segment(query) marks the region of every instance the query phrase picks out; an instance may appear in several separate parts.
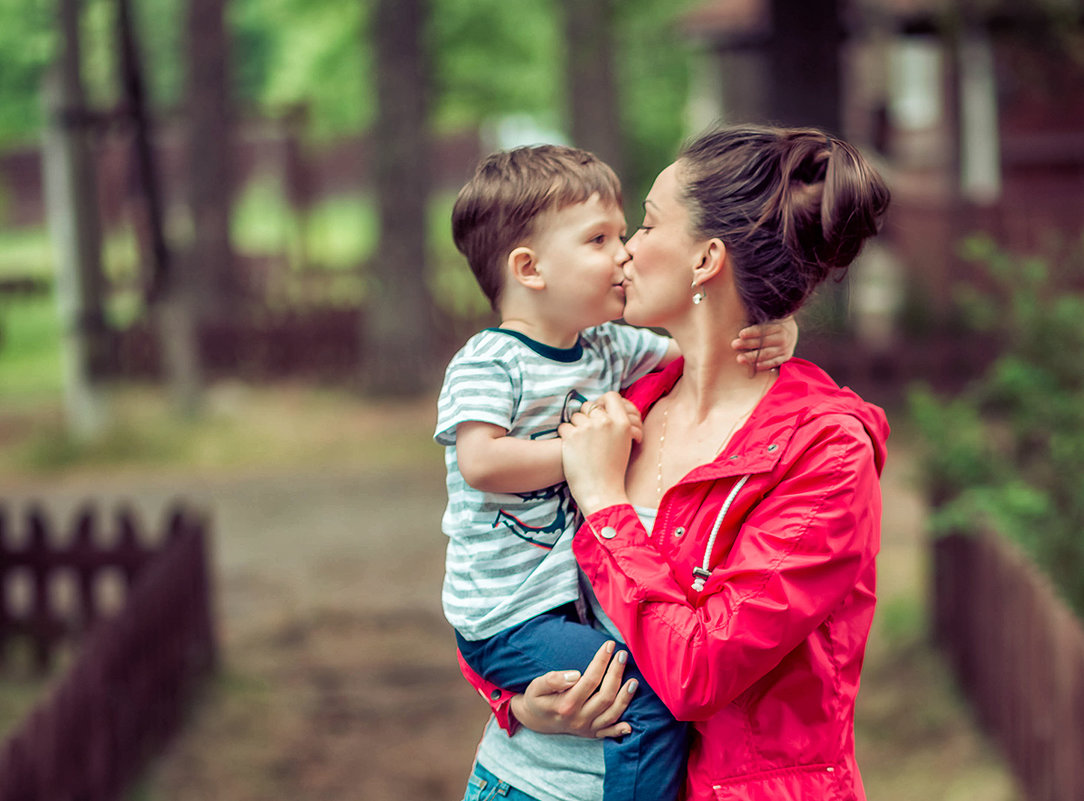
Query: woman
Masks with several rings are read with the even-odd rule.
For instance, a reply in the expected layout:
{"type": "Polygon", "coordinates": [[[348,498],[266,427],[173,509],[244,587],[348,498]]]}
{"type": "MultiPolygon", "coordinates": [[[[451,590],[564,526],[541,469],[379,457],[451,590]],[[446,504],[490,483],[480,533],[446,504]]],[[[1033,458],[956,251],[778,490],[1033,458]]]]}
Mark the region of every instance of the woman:
{"type": "MultiPolygon", "coordinates": [[[[645,221],[627,245],[625,319],[632,324],[665,327],[679,344],[683,359],[633,385],[626,395],[644,414],[642,440],[634,443],[617,395],[608,395],[561,428],[566,478],[585,520],[573,548],[603,613],[613,622],[646,679],[677,718],[694,722],[685,799],[864,799],[854,754],[853,710],[874,603],[874,558],[879,546],[880,508],[879,478],[888,430],[883,412],[837,386],[814,365],[795,358],[774,372],[752,374],[728,353],[735,332],[749,323],[788,317],[834,271],[847,267],[879,226],[890,197],[881,178],[850,145],[815,131],[741,127],[711,132],[690,145],[658,178],[645,203],[645,221]]],[[[611,735],[620,732],[619,666],[611,668],[593,696],[604,665],[603,655],[580,677],[549,674],[511,702],[517,720],[532,730],[611,735]]]]}

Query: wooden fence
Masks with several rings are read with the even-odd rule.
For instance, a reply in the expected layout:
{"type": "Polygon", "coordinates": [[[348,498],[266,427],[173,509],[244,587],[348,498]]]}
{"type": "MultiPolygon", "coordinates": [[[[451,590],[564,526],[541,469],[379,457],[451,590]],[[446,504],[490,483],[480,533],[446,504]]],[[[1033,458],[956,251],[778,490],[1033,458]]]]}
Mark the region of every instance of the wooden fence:
{"type": "Polygon", "coordinates": [[[36,666],[46,669],[66,639],[84,633],[71,667],[58,679],[50,693],[0,747],[0,801],[115,801],[145,766],[148,759],[176,732],[195,685],[214,669],[216,659],[206,547],[206,523],[202,517],[179,508],[170,513],[165,533],[152,546],[141,535],[134,515],[121,511],[110,543],[97,527],[95,510],[88,508],[79,515],[71,535],[59,538],[40,509],[29,511],[21,538],[11,537],[10,517],[0,508],[0,655],[20,636],[31,641],[36,666]],[[116,573],[127,590],[113,611],[103,596],[104,575],[116,573]],[[11,586],[20,575],[24,579],[21,608],[11,586]],[[69,584],[66,606],[58,585],[69,584]]]}
{"type": "Polygon", "coordinates": [[[1031,801],[1071,801],[1084,798],[1084,627],[1037,568],[1013,545],[993,534],[971,536],[959,534],[934,541],[933,621],[935,639],[948,656],[958,678],[984,725],[1004,750],[1031,801]]]}

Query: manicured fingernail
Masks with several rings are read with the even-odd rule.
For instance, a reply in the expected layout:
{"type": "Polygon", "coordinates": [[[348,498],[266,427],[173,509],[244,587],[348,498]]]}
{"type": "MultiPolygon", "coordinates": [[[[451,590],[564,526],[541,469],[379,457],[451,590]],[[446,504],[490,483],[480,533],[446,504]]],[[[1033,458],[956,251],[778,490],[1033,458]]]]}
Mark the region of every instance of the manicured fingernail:
{"type": "Polygon", "coordinates": [[[616,645],[614,641],[608,641],[605,645],[606,653],[612,653],[616,645]]]}
{"type": "Polygon", "coordinates": [[[628,683],[627,688],[627,692],[631,695],[635,693],[638,688],[638,684],[637,680],[633,679],[628,683]]]}
{"type": "Polygon", "coordinates": [[[619,663],[624,664],[627,662],[628,655],[627,651],[622,651],[618,654],[617,659],[619,663]]]}
{"type": "Polygon", "coordinates": [[[579,677],[579,673],[575,671],[571,671],[565,673],[563,677],[566,681],[571,682],[577,681],[579,677]]]}
{"type": "Polygon", "coordinates": [[[622,726],[620,730],[622,735],[626,735],[631,734],[631,727],[626,725],[622,726]]]}

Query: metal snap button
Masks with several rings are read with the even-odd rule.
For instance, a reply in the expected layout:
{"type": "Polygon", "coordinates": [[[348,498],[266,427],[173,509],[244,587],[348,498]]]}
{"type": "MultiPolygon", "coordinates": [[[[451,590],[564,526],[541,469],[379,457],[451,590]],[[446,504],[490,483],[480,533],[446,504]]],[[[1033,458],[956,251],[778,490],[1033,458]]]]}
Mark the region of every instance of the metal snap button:
{"type": "Polygon", "coordinates": [[[679,537],[683,536],[685,532],[685,527],[677,527],[674,531],[674,536],[679,537]]]}
{"type": "Polygon", "coordinates": [[[617,532],[615,528],[611,526],[607,526],[601,529],[600,534],[603,538],[608,539],[612,539],[617,536],[617,532]]]}

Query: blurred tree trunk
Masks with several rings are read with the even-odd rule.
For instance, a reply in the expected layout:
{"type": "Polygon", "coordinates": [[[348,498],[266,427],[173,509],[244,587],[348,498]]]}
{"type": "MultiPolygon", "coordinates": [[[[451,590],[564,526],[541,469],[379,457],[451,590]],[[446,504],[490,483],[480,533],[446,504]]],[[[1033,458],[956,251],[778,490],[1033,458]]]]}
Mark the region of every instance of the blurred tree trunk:
{"type": "MultiPolygon", "coordinates": [[[[844,29],[841,14],[841,0],[803,0],[799,2],[772,0],[773,36],[769,52],[768,77],[770,88],[768,110],[770,122],[783,125],[815,127],[838,136],[843,136],[841,53],[844,29]]],[[[842,281],[828,281],[819,294],[827,315],[826,328],[842,333],[851,325],[849,296],[853,271],[842,281]]]]}
{"type": "Polygon", "coordinates": [[[101,237],[94,164],[88,134],[91,118],[86,105],[81,75],[80,0],[60,0],[57,9],[61,41],[57,66],[44,85],[47,123],[44,146],[44,178],[50,228],[57,254],[57,295],[64,335],[65,406],[69,429],[78,436],[91,436],[105,423],[105,409],[100,384],[107,357],[103,308],[104,280],[101,265],[101,237]]]}
{"type": "Polygon", "coordinates": [[[790,126],[811,126],[821,128],[836,135],[842,135],[841,49],[843,37],[840,0],[770,0],[774,33],[770,52],[769,79],[772,88],[768,115],[773,122],[790,126]]]}
{"type": "Polygon", "coordinates": [[[158,334],[166,382],[174,405],[182,414],[191,415],[198,409],[202,382],[198,352],[198,340],[192,299],[177,282],[171,252],[165,237],[162,202],[152,143],[151,123],[147,105],[138,37],[131,10],[131,0],[118,0],[117,33],[123,100],[130,128],[133,170],[139,190],[135,228],[145,271],[146,299],[158,334]]]}
{"type": "Polygon", "coordinates": [[[188,0],[185,38],[186,82],[185,97],[187,128],[186,136],[188,195],[193,237],[187,251],[183,270],[198,289],[198,316],[206,321],[236,315],[240,291],[230,240],[230,216],[233,193],[233,114],[230,89],[229,46],[224,16],[226,0],[188,0]]]}
{"type": "Polygon", "coordinates": [[[616,5],[615,0],[561,0],[567,50],[565,73],[572,144],[593,152],[608,164],[622,177],[625,173],[619,94],[614,73],[614,20],[616,5]]]}
{"type": "Polygon", "coordinates": [[[428,71],[422,41],[427,8],[426,0],[377,0],[372,31],[376,53],[377,115],[373,131],[375,180],[380,220],[380,242],[372,268],[372,286],[366,306],[363,340],[366,389],[378,395],[405,395],[428,389],[433,378],[435,338],[432,301],[426,284],[426,213],[429,184],[428,71]]]}

